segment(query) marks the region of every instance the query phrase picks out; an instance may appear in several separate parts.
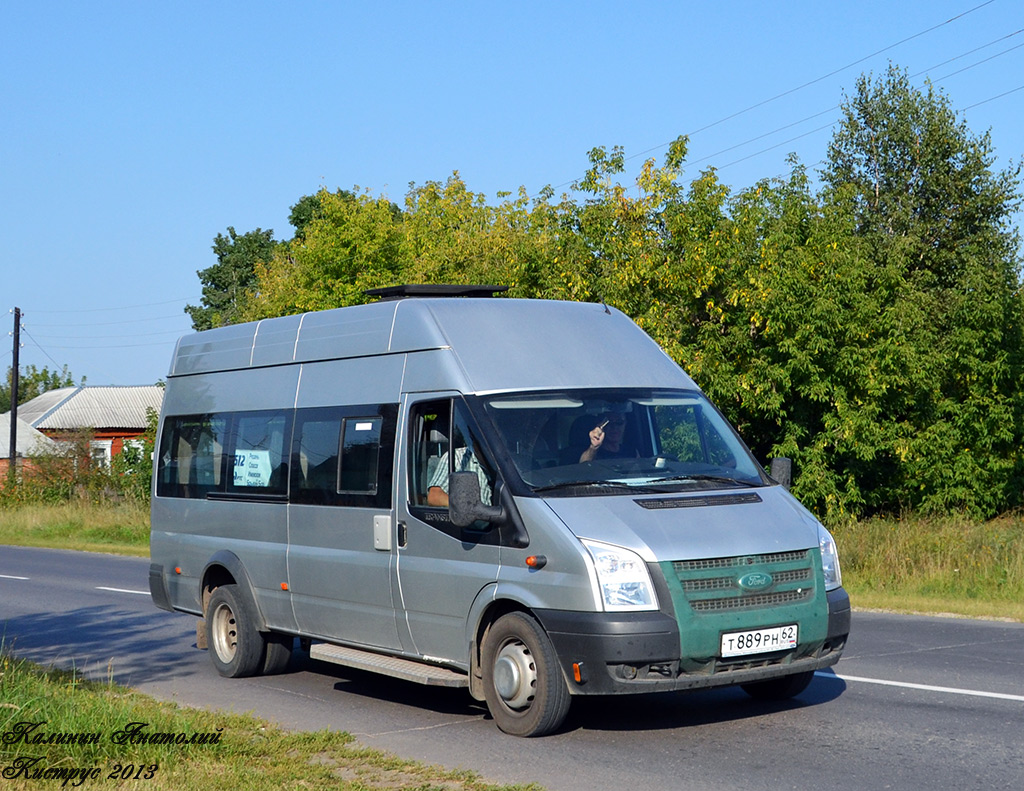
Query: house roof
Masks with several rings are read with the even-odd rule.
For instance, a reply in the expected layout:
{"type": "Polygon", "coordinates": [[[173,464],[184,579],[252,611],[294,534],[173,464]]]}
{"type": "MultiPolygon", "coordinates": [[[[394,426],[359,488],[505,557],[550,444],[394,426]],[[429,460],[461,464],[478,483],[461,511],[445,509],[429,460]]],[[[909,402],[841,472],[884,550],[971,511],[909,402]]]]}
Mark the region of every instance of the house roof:
{"type": "Polygon", "coordinates": [[[148,407],[159,411],[163,397],[163,388],[155,385],[147,386],[85,386],[62,388],[49,391],[18,406],[18,418],[38,430],[64,430],[86,428],[98,429],[123,428],[145,429],[147,425],[146,412],[148,407]]]}
{"type": "MultiPolygon", "coordinates": [[[[43,451],[52,450],[57,447],[55,442],[28,424],[19,417],[17,421],[17,436],[16,447],[17,455],[24,456],[28,454],[43,451]]],[[[0,414],[0,458],[8,458],[10,454],[10,413],[0,414]]]]}

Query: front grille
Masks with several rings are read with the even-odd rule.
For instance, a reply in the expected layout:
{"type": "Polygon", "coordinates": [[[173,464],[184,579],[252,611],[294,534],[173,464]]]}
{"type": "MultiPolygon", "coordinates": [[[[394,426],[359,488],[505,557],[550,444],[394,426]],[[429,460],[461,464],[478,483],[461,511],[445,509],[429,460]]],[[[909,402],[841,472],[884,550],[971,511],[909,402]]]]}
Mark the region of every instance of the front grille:
{"type": "Polygon", "coordinates": [[[676,561],[672,565],[686,600],[694,613],[719,613],[761,609],[808,602],[815,597],[814,554],[812,550],[795,551],[731,557],[676,561]]]}
{"type": "Polygon", "coordinates": [[[741,596],[733,598],[724,598],[693,600],[690,601],[691,607],[698,612],[716,612],[755,609],[809,601],[813,595],[813,591],[809,587],[794,591],[787,591],[749,596],[741,596]]]}
{"type": "Polygon", "coordinates": [[[788,563],[806,560],[809,554],[808,549],[790,552],[721,558],[680,561],[676,561],[672,564],[678,575],[688,571],[697,571],[710,569],[735,568],[760,564],[788,563]]]}
{"type": "MultiPolygon", "coordinates": [[[[734,576],[721,576],[715,577],[682,580],[683,591],[697,593],[704,591],[719,590],[740,590],[737,580],[734,576]]],[[[776,585],[784,583],[812,580],[811,568],[803,568],[777,572],[772,575],[776,585]]]]}

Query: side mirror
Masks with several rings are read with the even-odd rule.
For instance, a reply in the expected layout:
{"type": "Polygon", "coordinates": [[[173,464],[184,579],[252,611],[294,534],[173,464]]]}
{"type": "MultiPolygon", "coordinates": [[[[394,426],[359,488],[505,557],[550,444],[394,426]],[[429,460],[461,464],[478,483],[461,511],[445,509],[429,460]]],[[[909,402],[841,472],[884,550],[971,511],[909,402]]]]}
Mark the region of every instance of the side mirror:
{"type": "Polygon", "coordinates": [[[452,472],[449,479],[449,518],[456,527],[468,527],[477,521],[484,521],[494,524],[501,524],[505,519],[505,512],[502,507],[485,505],[481,499],[479,478],[475,472],[452,472]]]}
{"type": "Polygon", "coordinates": [[[784,457],[772,459],[770,467],[770,476],[787,490],[791,489],[792,481],[792,463],[791,459],[784,457]]]}

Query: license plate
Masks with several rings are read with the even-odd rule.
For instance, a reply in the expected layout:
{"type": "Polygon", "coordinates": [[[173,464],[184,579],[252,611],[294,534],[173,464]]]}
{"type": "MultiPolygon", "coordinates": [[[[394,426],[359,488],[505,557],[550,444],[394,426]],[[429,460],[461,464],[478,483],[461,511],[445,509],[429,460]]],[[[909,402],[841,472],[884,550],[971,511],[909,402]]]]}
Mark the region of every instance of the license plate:
{"type": "Polygon", "coordinates": [[[723,634],[721,640],[721,657],[730,657],[769,652],[789,650],[797,646],[798,626],[794,624],[785,626],[736,632],[723,634]]]}

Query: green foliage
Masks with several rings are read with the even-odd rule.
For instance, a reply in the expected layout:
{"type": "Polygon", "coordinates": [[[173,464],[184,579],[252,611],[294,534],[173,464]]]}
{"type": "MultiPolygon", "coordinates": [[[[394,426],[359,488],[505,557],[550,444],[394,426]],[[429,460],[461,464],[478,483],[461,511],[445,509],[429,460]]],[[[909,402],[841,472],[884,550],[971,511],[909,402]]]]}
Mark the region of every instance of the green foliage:
{"type": "Polygon", "coordinates": [[[302,227],[302,236],[279,246],[272,257],[256,266],[256,291],[249,296],[241,315],[247,319],[325,309],[368,301],[362,292],[367,288],[391,283],[398,264],[400,216],[387,198],[321,190],[302,227]]]}
{"type": "MultiPolygon", "coordinates": [[[[39,369],[33,365],[28,365],[19,371],[18,394],[18,401],[19,405],[28,401],[50,390],[77,386],[73,376],[68,369],[67,365],[62,366],[61,370],[50,370],[46,367],[39,369]]],[[[0,388],[0,414],[5,413],[11,410],[11,398],[13,383],[13,368],[8,366],[4,387],[0,388]]],[[[84,385],[86,380],[84,376],[78,384],[84,385]]]]}
{"type": "Polygon", "coordinates": [[[795,460],[795,494],[829,521],[910,510],[986,517],[1024,504],[1024,404],[1019,236],[1010,219],[1020,206],[1019,167],[995,173],[989,135],[973,136],[932,86],[917,90],[902,71],[891,67],[879,80],[863,77],[846,100],[818,189],[795,158],[789,174],[732,193],[711,169],[682,186],[686,139],[674,141],[661,164],[647,159],[630,185],[623,181],[627,160],[621,148],[591,150],[589,169],[566,196],[501,193],[495,203],[469,189],[459,176],[410,188],[401,211],[385,198],[339,190],[303,198],[292,210],[295,237],[257,265],[240,316],[251,319],[365,302],[364,289],[404,282],[491,283],[512,286],[511,296],[606,302],[626,312],[672,356],[720,406],[761,460],[785,454],[795,460]]]}
{"type": "Polygon", "coordinates": [[[138,440],[124,444],[122,451],[113,457],[109,473],[112,485],[122,496],[131,501],[149,505],[156,435],[158,427],[159,413],[149,406],[146,410],[147,426],[145,432],[138,440]]]}
{"type": "Polygon", "coordinates": [[[227,228],[228,236],[218,234],[214,241],[213,250],[217,258],[217,263],[197,273],[203,286],[203,297],[201,306],[186,305],[185,310],[192,319],[194,329],[202,330],[234,323],[239,320],[241,301],[246,292],[254,285],[256,265],[270,258],[276,246],[272,230],[263,231],[259,229],[239,235],[232,226],[227,228]]]}
{"type": "Polygon", "coordinates": [[[1020,503],[1019,475],[1021,348],[1019,236],[1008,228],[1011,215],[1019,206],[1019,167],[993,174],[989,136],[974,137],[956,118],[947,101],[929,86],[924,93],[913,88],[904,72],[892,68],[875,82],[863,77],[844,107],[846,119],[834,138],[824,176],[827,199],[851,219],[866,290],[877,292],[878,303],[866,317],[870,369],[884,388],[873,400],[875,448],[872,455],[891,468],[892,477],[878,482],[890,503],[897,498],[903,506],[937,512],[962,511],[987,516],[1020,503]]]}

